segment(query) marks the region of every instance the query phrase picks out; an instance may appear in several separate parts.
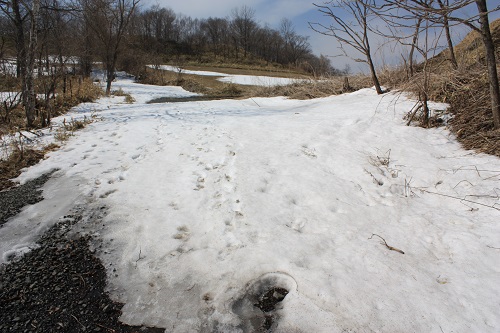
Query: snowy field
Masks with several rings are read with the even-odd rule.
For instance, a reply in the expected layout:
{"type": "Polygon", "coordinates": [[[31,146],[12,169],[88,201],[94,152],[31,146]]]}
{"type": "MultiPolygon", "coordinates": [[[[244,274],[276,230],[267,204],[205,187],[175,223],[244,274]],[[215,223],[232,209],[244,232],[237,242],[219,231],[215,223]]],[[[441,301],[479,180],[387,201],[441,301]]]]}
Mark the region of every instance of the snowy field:
{"type": "MultiPolygon", "coordinates": [[[[183,68],[182,73],[186,74],[190,74],[204,76],[212,76],[221,77],[216,80],[223,82],[236,84],[243,85],[266,86],[281,86],[288,85],[302,80],[295,79],[278,77],[262,76],[240,75],[222,73],[209,71],[202,71],[184,70],[183,68]]],[[[161,65],[159,68],[163,70],[178,72],[179,68],[174,66],[165,65],[161,65]]],[[[150,67],[154,68],[154,66],[150,66],[150,67]]]]}
{"type": "Polygon", "coordinates": [[[274,332],[500,332],[500,159],[463,150],[447,130],[406,127],[402,117],[415,103],[395,94],[378,95],[371,89],[320,99],[301,101],[276,98],[155,104],[145,104],[148,100],[162,96],[190,96],[179,88],[146,86],[122,79],[112,86],[131,93],[138,102],[125,105],[123,97],[103,98],[96,103],[77,106],[67,117],[82,117],[95,109],[103,119],[78,132],[62,148],[20,176],[22,182],[55,168],[60,168],[44,188],[45,201],[29,207],[0,229],[0,249],[3,260],[13,251],[23,251],[32,246],[34,238],[77,203],[86,205],[89,210],[107,206],[109,211],[102,222],[85,228],[103,240],[103,249],[99,252],[108,270],[109,290],[114,299],[125,303],[121,320],[128,324],[164,327],[167,332],[253,332],[265,320],[263,311],[254,306],[257,297],[270,288],[279,286],[289,292],[270,314],[274,332]]]}

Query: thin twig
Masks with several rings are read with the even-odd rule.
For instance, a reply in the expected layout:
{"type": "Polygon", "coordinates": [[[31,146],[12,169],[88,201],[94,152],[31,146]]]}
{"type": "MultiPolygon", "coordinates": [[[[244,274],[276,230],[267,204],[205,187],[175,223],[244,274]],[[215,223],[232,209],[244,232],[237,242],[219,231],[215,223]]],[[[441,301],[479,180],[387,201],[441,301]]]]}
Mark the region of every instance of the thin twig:
{"type": "Polygon", "coordinates": [[[454,189],[460,184],[463,182],[467,182],[468,183],[472,186],[474,186],[470,181],[466,180],[462,180],[456,184],[453,188],[454,189]]]}
{"type": "Polygon", "coordinates": [[[113,333],[117,332],[113,329],[102,325],[97,323],[95,323],[96,325],[107,330],[112,333],[113,333]]]}
{"type": "Polygon", "coordinates": [[[34,140],[25,135],[20,131],[18,131],[19,135],[25,138],[26,139],[30,142],[31,142],[34,140]]]}
{"type": "Polygon", "coordinates": [[[492,178],[500,176],[500,174],[496,174],[498,175],[494,175],[483,179],[484,180],[488,180],[492,178]]]}
{"type": "Polygon", "coordinates": [[[81,280],[83,288],[84,286],[85,288],[86,284],[85,281],[81,275],[77,274],[77,275],[81,280]]]}
{"type": "Polygon", "coordinates": [[[383,243],[381,242],[382,245],[384,245],[390,250],[398,252],[402,254],[406,254],[401,250],[399,249],[388,245],[384,238],[377,234],[371,234],[373,235],[369,238],[367,239],[372,239],[373,236],[376,236],[382,239],[383,243]]]}
{"type": "Polygon", "coordinates": [[[420,108],[420,102],[417,102],[408,113],[407,116],[409,120],[408,121],[406,125],[409,126],[413,120],[416,114],[420,108]]]}
{"type": "Polygon", "coordinates": [[[249,98],[260,108],[261,107],[253,98],[249,98]]]}
{"type": "Polygon", "coordinates": [[[421,191],[426,193],[433,194],[446,197],[468,202],[486,207],[494,209],[500,211],[500,208],[495,207],[495,205],[489,205],[481,203],[463,198],[458,197],[440,193],[429,191],[422,188],[417,188],[421,191]]]}
{"type": "Polygon", "coordinates": [[[71,314],[72,317],[81,325],[84,330],[87,328],[75,317],[75,316],[71,314]]]}
{"type": "Polygon", "coordinates": [[[136,261],[136,268],[137,266],[137,262],[140,260],[146,258],[143,256],[141,257],[142,250],[140,246],[140,248],[139,255],[137,260],[136,261]]]}

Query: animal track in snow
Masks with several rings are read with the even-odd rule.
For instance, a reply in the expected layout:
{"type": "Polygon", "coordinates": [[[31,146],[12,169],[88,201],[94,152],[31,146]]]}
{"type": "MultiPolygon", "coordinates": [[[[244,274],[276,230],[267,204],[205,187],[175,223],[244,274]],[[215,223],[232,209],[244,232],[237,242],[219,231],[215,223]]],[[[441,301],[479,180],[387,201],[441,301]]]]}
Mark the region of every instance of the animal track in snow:
{"type": "Polygon", "coordinates": [[[296,218],[298,219],[294,219],[290,222],[286,224],[286,226],[300,233],[301,233],[303,229],[307,223],[308,222],[307,218],[296,218]]]}
{"type": "Polygon", "coordinates": [[[113,193],[114,193],[118,191],[115,189],[107,191],[105,193],[100,195],[99,198],[106,198],[113,193]]]}
{"type": "Polygon", "coordinates": [[[303,154],[309,157],[314,159],[317,158],[316,150],[315,149],[311,149],[306,146],[302,146],[302,148],[301,150],[303,154]]]}
{"type": "Polygon", "coordinates": [[[181,226],[177,228],[178,233],[177,233],[172,237],[175,239],[186,241],[188,240],[190,236],[190,232],[187,226],[181,226]]]}
{"type": "Polygon", "coordinates": [[[195,173],[194,173],[197,177],[198,175],[196,183],[194,190],[198,191],[205,188],[205,179],[206,175],[202,175],[195,173]]]}
{"type": "Polygon", "coordinates": [[[173,201],[169,203],[169,205],[172,209],[176,210],[180,210],[179,209],[178,203],[177,203],[174,201],[173,201]]]}

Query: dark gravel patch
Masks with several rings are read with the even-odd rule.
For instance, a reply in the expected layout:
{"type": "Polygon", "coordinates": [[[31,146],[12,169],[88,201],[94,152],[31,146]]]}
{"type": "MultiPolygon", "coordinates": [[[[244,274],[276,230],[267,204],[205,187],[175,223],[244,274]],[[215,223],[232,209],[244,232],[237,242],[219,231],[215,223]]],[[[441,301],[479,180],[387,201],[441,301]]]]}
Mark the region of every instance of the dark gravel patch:
{"type": "Polygon", "coordinates": [[[71,226],[82,219],[81,215],[65,216],[63,220],[51,228],[41,237],[38,248],[34,249],[21,258],[0,266],[0,332],[137,332],[156,333],[163,332],[163,329],[130,326],[120,323],[118,319],[121,313],[122,304],[112,301],[105,291],[106,281],[106,270],[89,246],[91,236],[70,235],[71,226]]]}
{"type": "Polygon", "coordinates": [[[54,170],[35,179],[29,181],[22,185],[0,192],[0,227],[11,217],[19,213],[20,211],[25,205],[34,204],[42,200],[42,192],[39,188],[45,184],[50,178],[50,176],[57,170],[54,170]]]}

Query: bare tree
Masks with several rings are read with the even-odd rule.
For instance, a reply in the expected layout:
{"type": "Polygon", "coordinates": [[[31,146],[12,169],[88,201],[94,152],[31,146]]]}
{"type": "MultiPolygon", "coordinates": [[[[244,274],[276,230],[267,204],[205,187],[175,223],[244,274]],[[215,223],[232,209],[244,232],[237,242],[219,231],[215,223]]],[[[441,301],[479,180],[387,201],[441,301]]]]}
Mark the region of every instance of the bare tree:
{"type": "Polygon", "coordinates": [[[378,94],[382,94],[383,91],[379,82],[372,56],[372,52],[369,37],[370,30],[369,21],[374,15],[370,7],[373,1],[365,0],[349,1],[351,0],[341,0],[337,1],[330,1],[326,2],[322,5],[314,4],[320,12],[329,17],[334,21],[329,26],[319,23],[309,23],[310,27],[315,31],[325,35],[334,37],[340,44],[345,55],[348,55],[345,46],[353,48],[364,56],[364,58],[355,58],[354,61],[365,63],[368,65],[371,75],[372,81],[378,94]]]}
{"type": "Polygon", "coordinates": [[[244,52],[244,58],[246,58],[251,46],[252,36],[256,30],[257,26],[256,22],[254,20],[255,10],[251,8],[246,6],[241,6],[243,7],[233,9],[232,12],[231,28],[234,35],[234,39],[237,44],[236,45],[242,48],[244,52]]]}
{"type": "Polygon", "coordinates": [[[201,27],[205,32],[211,45],[212,50],[216,56],[221,55],[227,58],[227,52],[228,28],[229,24],[227,19],[219,18],[213,18],[211,17],[202,23],[201,27]]]}
{"type": "Polygon", "coordinates": [[[489,77],[490,91],[491,104],[495,128],[500,129],[500,92],[496,58],[495,55],[495,47],[489,25],[488,10],[486,0],[477,0],[476,3],[478,9],[480,26],[479,31],[481,35],[486,53],[486,59],[489,77]]]}
{"type": "Polygon", "coordinates": [[[14,37],[16,48],[16,71],[17,77],[22,78],[22,74],[26,65],[26,52],[25,39],[26,31],[25,24],[28,14],[26,8],[20,0],[0,0],[0,7],[2,11],[8,18],[14,26],[14,37]]]}
{"type": "Polygon", "coordinates": [[[15,36],[17,55],[17,75],[21,78],[22,88],[22,99],[27,121],[28,127],[34,127],[34,122],[36,98],[34,90],[34,75],[35,55],[37,44],[38,30],[37,26],[40,13],[40,0],[33,0],[31,6],[19,0],[5,1],[2,0],[0,3],[2,11],[6,14],[14,25],[16,32],[15,36]],[[26,33],[26,22],[27,20],[29,29],[26,33]],[[28,34],[28,40],[25,39],[28,34]]]}
{"type": "Polygon", "coordinates": [[[115,75],[116,66],[122,42],[125,36],[127,26],[140,0],[81,0],[82,13],[85,21],[95,34],[100,44],[101,50],[101,54],[106,72],[106,94],[109,95],[111,91],[111,85],[115,75]]]}
{"type": "Polygon", "coordinates": [[[297,66],[301,60],[304,60],[311,54],[310,45],[308,41],[308,37],[302,36],[297,34],[294,27],[292,22],[286,18],[282,18],[280,25],[280,32],[284,43],[283,47],[282,56],[287,64],[292,64],[297,66]]]}
{"type": "Polygon", "coordinates": [[[409,0],[387,0],[380,6],[373,6],[380,10],[385,10],[385,8],[392,6],[396,8],[403,9],[416,15],[416,16],[427,15],[429,21],[440,24],[445,24],[444,21],[449,26],[451,22],[463,24],[470,28],[470,29],[479,33],[482,39],[484,48],[490,88],[491,107],[494,125],[498,130],[500,127],[500,92],[497,68],[497,60],[495,54],[495,47],[489,25],[489,15],[492,11],[496,11],[500,10],[500,4],[489,11],[486,0],[467,0],[439,1],[435,2],[431,1],[409,0]],[[477,13],[467,17],[459,14],[454,14],[465,8],[472,7],[475,5],[477,9],[477,13]]]}
{"type": "Polygon", "coordinates": [[[448,15],[449,15],[446,9],[449,8],[449,0],[437,0],[437,1],[442,12],[443,27],[445,31],[446,35],[446,38],[450,55],[450,62],[451,62],[454,69],[458,69],[458,65],[455,54],[452,40],[451,36],[449,20],[448,19],[448,15]]]}

